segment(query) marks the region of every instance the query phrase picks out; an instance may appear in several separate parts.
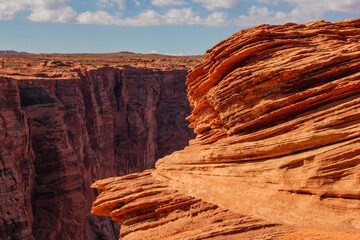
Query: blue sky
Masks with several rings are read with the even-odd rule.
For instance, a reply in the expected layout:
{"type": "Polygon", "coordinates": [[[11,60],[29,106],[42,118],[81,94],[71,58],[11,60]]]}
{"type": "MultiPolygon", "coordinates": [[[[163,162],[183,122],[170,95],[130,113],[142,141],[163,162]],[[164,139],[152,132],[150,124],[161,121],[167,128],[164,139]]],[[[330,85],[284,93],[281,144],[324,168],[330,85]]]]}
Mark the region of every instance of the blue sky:
{"type": "Polygon", "coordinates": [[[128,51],[139,53],[153,53],[184,55],[193,54],[202,54],[213,45],[234,33],[242,29],[262,24],[282,24],[288,22],[304,23],[315,20],[337,21],[348,18],[360,18],[360,0],[86,0],[0,0],[0,29],[1,33],[0,50],[14,50],[35,53],[98,53],[128,51]]]}

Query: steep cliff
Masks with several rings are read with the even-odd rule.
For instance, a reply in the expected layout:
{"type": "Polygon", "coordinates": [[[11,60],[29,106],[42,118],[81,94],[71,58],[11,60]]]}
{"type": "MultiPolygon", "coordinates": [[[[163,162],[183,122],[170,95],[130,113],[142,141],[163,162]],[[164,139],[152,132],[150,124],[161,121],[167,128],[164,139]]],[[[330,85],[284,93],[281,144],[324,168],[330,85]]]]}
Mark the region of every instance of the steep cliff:
{"type": "Polygon", "coordinates": [[[34,184],[34,166],[33,168],[34,155],[30,144],[29,127],[27,119],[21,108],[20,97],[16,80],[0,77],[0,174],[0,239],[33,239],[31,229],[33,218],[31,202],[31,190],[34,184]]]}
{"type": "Polygon", "coordinates": [[[254,28],[243,30],[216,45],[205,54],[205,59],[190,72],[187,80],[189,100],[193,110],[188,119],[197,136],[184,150],[178,151],[157,161],[155,169],[138,174],[98,181],[92,186],[104,190],[94,203],[92,213],[110,217],[121,224],[122,239],[170,239],[316,239],[320,236],[325,239],[360,239],[360,40],[360,19],[331,23],[320,21],[299,25],[291,23],[279,26],[262,25],[254,28]]]}
{"type": "Polygon", "coordinates": [[[141,171],[153,167],[157,159],[186,146],[189,140],[194,137],[185,118],[191,111],[186,95],[185,81],[188,67],[145,68],[124,64],[117,66],[92,66],[87,68],[76,65],[55,59],[42,61],[39,65],[33,66],[38,55],[26,57],[32,61],[23,72],[16,69],[3,69],[1,80],[1,104],[1,160],[0,239],[118,239],[118,226],[106,219],[90,215],[91,205],[98,193],[89,187],[97,179],[141,171]]]}

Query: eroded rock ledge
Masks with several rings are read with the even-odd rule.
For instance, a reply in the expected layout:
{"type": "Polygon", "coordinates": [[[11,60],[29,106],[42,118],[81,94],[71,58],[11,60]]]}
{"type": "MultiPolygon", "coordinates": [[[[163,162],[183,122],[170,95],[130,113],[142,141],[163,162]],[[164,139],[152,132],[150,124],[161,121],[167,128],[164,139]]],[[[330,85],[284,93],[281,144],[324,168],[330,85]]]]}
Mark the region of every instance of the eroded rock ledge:
{"type": "Polygon", "coordinates": [[[154,170],[119,178],[114,178],[98,181],[92,186],[104,190],[94,203],[92,213],[110,217],[122,224],[121,235],[126,239],[162,239],[262,239],[266,237],[272,239],[286,239],[304,236],[311,240],[320,235],[330,239],[358,239],[360,235],[360,28],[360,19],[330,23],[322,21],[312,22],[305,25],[289,24],[278,26],[264,25],[241,31],[216,45],[205,54],[205,59],[190,72],[187,82],[189,99],[193,110],[188,119],[198,136],[184,149],[158,160],[154,170]]]}

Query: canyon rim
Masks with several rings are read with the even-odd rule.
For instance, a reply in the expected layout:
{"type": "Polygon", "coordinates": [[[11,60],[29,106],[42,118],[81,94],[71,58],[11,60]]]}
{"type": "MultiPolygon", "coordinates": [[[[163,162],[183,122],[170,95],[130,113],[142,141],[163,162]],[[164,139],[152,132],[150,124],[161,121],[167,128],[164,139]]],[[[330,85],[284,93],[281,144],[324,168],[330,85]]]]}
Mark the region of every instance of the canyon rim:
{"type": "Polygon", "coordinates": [[[185,118],[190,112],[190,107],[187,99],[185,82],[188,69],[198,63],[202,57],[173,57],[157,55],[144,55],[124,52],[113,54],[34,54],[1,55],[0,80],[0,240],[34,239],[38,240],[71,239],[101,239],[114,240],[118,239],[119,226],[107,218],[90,215],[91,206],[99,192],[89,187],[95,181],[103,178],[138,172],[154,166],[155,160],[184,147],[194,135],[185,118]]]}

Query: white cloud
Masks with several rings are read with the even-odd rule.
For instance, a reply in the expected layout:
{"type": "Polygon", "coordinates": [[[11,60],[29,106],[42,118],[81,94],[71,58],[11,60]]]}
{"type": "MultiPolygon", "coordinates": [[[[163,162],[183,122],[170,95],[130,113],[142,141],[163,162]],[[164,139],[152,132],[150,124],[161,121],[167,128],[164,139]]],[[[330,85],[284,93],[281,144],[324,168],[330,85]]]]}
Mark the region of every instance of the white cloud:
{"type": "Polygon", "coordinates": [[[49,9],[41,7],[37,7],[33,9],[32,8],[32,12],[28,17],[28,19],[32,21],[49,22],[62,22],[64,23],[75,22],[76,20],[77,13],[69,6],[65,6],[57,9],[49,9]]]}
{"type": "Polygon", "coordinates": [[[114,4],[109,0],[97,0],[99,1],[95,4],[99,7],[104,8],[110,8],[114,7],[114,4]]]}
{"type": "Polygon", "coordinates": [[[260,3],[273,4],[278,4],[279,0],[256,0],[260,3]]]}
{"type": "Polygon", "coordinates": [[[14,14],[17,12],[26,10],[27,6],[27,1],[25,0],[14,0],[10,1],[4,0],[0,0],[0,20],[10,20],[14,18],[14,14]]]}
{"type": "Polygon", "coordinates": [[[125,10],[129,8],[128,7],[126,3],[126,0],[111,0],[114,2],[118,4],[118,8],[121,10],[125,10]]]}
{"type": "Polygon", "coordinates": [[[100,10],[100,11],[93,12],[87,11],[82,13],[77,17],[77,21],[78,23],[87,24],[108,24],[115,23],[118,19],[119,18],[115,16],[111,16],[108,12],[100,10]]]}
{"type": "Polygon", "coordinates": [[[193,2],[198,3],[202,3],[204,7],[208,9],[210,11],[214,11],[218,8],[226,8],[230,9],[234,8],[238,8],[240,7],[239,2],[239,0],[201,0],[192,0],[193,2]]]}
{"type": "Polygon", "coordinates": [[[241,15],[235,19],[232,24],[245,27],[253,26],[266,23],[267,24],[283,24],[287,22],[304,23],[315,20],[319,20],[323,18],[326,13],[330,11],[338,12],[351,13],[355,13],[360,12],[360,1],[358,0],[311,0],[257,0],[258,2],[268,4],[278,4],[281,2],[285,2],[294,8],[288,13],[280,11],[273,11],[262,5],[262,7],[253,5],[248,11],[248,15],[241,15]]]}
{"type": "Polygon", "coordinates": [[[119,22],[118,20],[117,25],[124,25],[137,26],[156,25],[162,25],[162,20],[164,20],[164,16],[161,15],[153,10],[147,10],[142,12],[141,12],[137,15],[131,18],[119,19],[119,22]]]}
{"type": "Polygon", "coordinates": [[[287,13],[280,11],[276,11],[270,10],[266,7],[261,7],[253,5],[248,11],[249,15],[241,15],[232,21],[234,25],[246,27],[259,25],[262,24],[283,24],[289,22],[301,23],[305,23],[313,20],[317,20],[321,18],[320,16],[325,13],[323,10],[320,11],[312,9],[308,7],[306,9],[299,7],[295,8],[291,11],[287,13]]]}
{"type": "MultiPolygon", "coordinates": [[[[137,13],[135,16],[124,18],[118,13],[113,15],[104,10],[94,11],[96,12],[86,11],[79,14],[68,5],[71,0],[13,0],[10,2],[5,3],[0,0],[0,19],[12,19],[16,12],[21,11],[29,10],[30,12],[28,19],[32,21],[55,22],[65,22],[85,24],[101,24],[125,26],[138,26],[161,25],[177,25],[181,24],[194,25],[196,24],[201,25],[218,26],[231,24],[227,19],[225,13],[216,11],[204,18],[197,16],[191,8],[172,8],[160,13],[150,9],[137,13]]],[[[119,6],[120,9],[126,9],[126,0],[98,0],[97,5],[103,8],[119,6]]],[[[180,0],[173,2],[170,0],[167,4],[178,2],[179,4],[180,0]]]]}
{"type": "Polygon", "coordinates": [[[121,17],[124,10],[128,9],[127,2],[132,2],[135,6],[139,6],[144,1],[136,0],[96,0],[97,6],[104,8],[98,11],[85,11],[81,13],[77,13],[70,5],[71,0],[0,0],[0,20],[9,20],[13,19],[16,13],[22,11],[30,11],[28,19],[32,21],[55,22],[63,22],[87,24],[104,24],[124,26],[174,25],[179,24],[217,26],[236,25],[246,27],[267,23],[268,24],[282,24],[288,22],[304,23],[313,20],[322,19],[327,12],[360,13],[360,0],[261,0],[253,1],[257,4],[249,8],[247,13],[229,20],[225,9],[230,9],[239,8],[239,4],[246,0],[151,0],[152,5],[148,5],[149,9],[137,13],[133,16],[126,17],[121,17]],[[205,8],[212,12],[210,15],[201,17],[191,8],[185,8],[175,7],[190,3],[190,1],[201,4],[205,8]],[[287,12],[271,10],[267,5],[270,4],[283,4],[285,3],[293,9],[287,12]],[[163,7],[174,7],[169,9],[163,9],[158,12],[152,9],[153,5],[163,7]],[[118,8],[117,13],[110,14],[105,8],[118,8]],[[218,11],[220,7],[225,11],[218,11]]]}
{"type": "Polygon", "coordinates": [[[24,11],[28,10],[31,12],[27,19],[34,21],[62,22],[74,22],[77,14],[70,6],[66,6],[69,0],[10,0],[0,0],[0,20],[9,20],[13,19],[15,14],[20,11],[24,11]]]}
{"type": "Polygon", "coordinates": [[[27,2],[31,3],[30,4],[30,6],[32,6],[35,8],[42,8],[50,10],[57,10],[60,8],[65,6],[67,1],[68,2],[70,1],[62,0],[31,0],[27,2]]]}
{"type": "Polygon", "coordinates": [[[91,12],[87,12],[80,14],[78,18],[78,22],[84,24],[108,24],[124,26],[140,26],[153,25],[176,24],[183,24],[190,20],[193,16],[192,9],[170,9],[162,15],[158,13],[153,10],[148,10],[141,12],[137,15],[133,17],[123,18],[116,16],[111,15],[107,12],[103,11],[91,12]]]}
{"type": "Polygon", "coordinates": [[[99,1],[95,4],[99,7],[104,8],[113,8],[114,6],[114,4],[115,2],[120,10],[127,10],[128,8],[127,3],[126,5],[126,0],[97,0],[99,1]]]}
{"type": "Polygon", "coordinates": [[[29,6],[31,13],[27,18],[32,21],[51,22],[75,22],[77,14],[71,7],[67,5],[68,0],[28,0],[29,6]]]}
{"type": "Polygon", "coordinates": [[[112,15],[105,11],[89,12],[85,12],[80,14],[77,19],[77,22],[83,24],[107,24],[123,26],[138,26],[161,25],[178,25],[182,24],[193,25],[205,25],[214,26],[225,25],[230,24],[226,18],[226,14],[219,12],[215,12],[210,15],[206,18],[202,18],[196,15],[191,8],[184,8],[180,9],[172,8],[161,14],[153,10],[146,10],[133,17],[121,18],[121,17],[112,15]]]}
{"type": "Polygon", "coordinates": [[[308,8],[312,10],[312,11],[317,10],[321,13],[322,12],[333,11],[337,12],[352,13],[359,13],[360,11],[360,1],[358,0],[256,0],[261,3],[272,4],[277,4],[281,2],[286,2],[294,6],[296,7],[294,8],[304,9],[308,8]]]}
{"type": "MultiPolygon", "coordinates": [[[[313,1],[306,0],[300,4],[302,7],[306,7],[306,5],[312,5],[315,7],[319,8],[323,8],[330,11],[334,11],[348,13],[359,13],[360,11],[360,1],[358,0],[317,0],[318,4],[316,6],[313,1]]],[[[290,0],[293,1],[295,0],[290,0]]]]}
{"type": "Polygon", "coordinates": [[[152,5],[159,6],[159,7],[174,6],[178,6],[186,4],[187,3],[182,0],[151,0],[152,5]]]}
{"type": "Polygon", "coordinates": [[[209,15],[206,19],[202,20],[202,24],[204,25],[213,26],[222,26],[231,25],[231,20],[228,20],[227,18],[227,14],[223,12],[213,12],[213,13],[209,15]]]}

